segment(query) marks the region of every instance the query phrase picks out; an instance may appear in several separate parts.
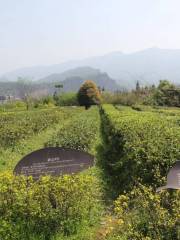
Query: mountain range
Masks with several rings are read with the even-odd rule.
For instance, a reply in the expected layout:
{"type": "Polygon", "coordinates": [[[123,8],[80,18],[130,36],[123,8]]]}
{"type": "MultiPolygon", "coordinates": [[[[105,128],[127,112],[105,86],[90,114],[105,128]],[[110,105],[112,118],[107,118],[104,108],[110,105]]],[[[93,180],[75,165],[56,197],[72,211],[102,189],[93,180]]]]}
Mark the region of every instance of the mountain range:
{"type": "Polygon", "coordinates": [[[24,81],[10,81],[0,81],[0,95],[10,95],[15,96],[19,98],[23,97],[21,92],[24,92],[24,88],[25,86],[29,89],[34,96],[40,96],[49,94],[51,95],[57,90],[55,87],[56,85],[61,84],[63,85],[63,89],[60,91],[67,92],[71,91],[73,92],[77,92],[80,87],[85,80],[93,80],[96,84],[99,87],[109,91],[113,91],[120,90],[121,88],[116,82],[116,81],[109,77],[108,74],[101,72],[100,70],[89,67],[81,67],[73,69],[60,73],[52,74],[44,78],[40,79],[36,81],[27,82],[27,86],[25,85],[24,87],[24,82],[24,81]]]}
{"type": "Polygon", "coordinates": [[[16,80],[19,77],[42,81],[54,81],[54,79],[60,79],[58,74],[66,75],[66,78],[72,77],[71,71],[77,68],[79,72],[73,76],[80,77],[83,73],[83,69],[87,69],[87,67],[95,68],[95,71],[99,71],[99,70],[111,79],[115,79],[118,84],[122,87],[129,88],[133,88],[137,80],[143,85],[156,84],[158,83],[160,79],[168,79],[175,83],[180,84],[180,50],[164,49],[155,48],[145,49],[145,50],[127,54],[120,52],[114,52],[103,56],[93,57],[75,61],[70,61],[59,64],[47,66],[38,66],[19,69],[5,74],[0,79],[6,79],[12,81],[16,80]]]}
{"type": "Polygon", "coordinates": [[[37,81],[37,83],[48,83],[54,86],[57,83],[61,82],[63,85],[63,91],[77,91],[81,85],[85,80],[93,80],[96,84],[98,86],[105,89],[110,91],[114,91],[120,89],[120,87],[117,83],[116,81],[109,77],[107,73],[102,72],[99,70],[94,68],[88,67],[79,67],[77,68],[71,69],[62,73],[60,73],[52,74],[48,76],[37,81]]]}

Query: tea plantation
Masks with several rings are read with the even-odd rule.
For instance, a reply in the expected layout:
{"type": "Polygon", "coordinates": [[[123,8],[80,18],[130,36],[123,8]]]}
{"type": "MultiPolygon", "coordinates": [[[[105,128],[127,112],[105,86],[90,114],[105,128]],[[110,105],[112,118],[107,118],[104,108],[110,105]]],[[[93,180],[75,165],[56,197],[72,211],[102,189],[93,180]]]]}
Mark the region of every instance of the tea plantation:
{"type": "Polygon", "coordinates": [[[67,239],[72,240],[173,240],[180,240],[180,190],[166,190],[156,194],[156,188],[165,184],[168,171],[180,157],[180,110],[175,108],[155,108],[141,106],[133,108],[109,105],[104,105],[100,107],[92,107],[87,110],[80,107],[54,107],[47,109],[39,109],[28,111],[3,112],[0,116],[0,240],[63,240],[67,239]],[[35,182],[31,177],[13,176],[13,168],[22,157],[35,150],[49,146],[58,146],[83,150],[95,155],[95,167],[75,175],[65,175],[57,178],[46,176],[35,182]]]}

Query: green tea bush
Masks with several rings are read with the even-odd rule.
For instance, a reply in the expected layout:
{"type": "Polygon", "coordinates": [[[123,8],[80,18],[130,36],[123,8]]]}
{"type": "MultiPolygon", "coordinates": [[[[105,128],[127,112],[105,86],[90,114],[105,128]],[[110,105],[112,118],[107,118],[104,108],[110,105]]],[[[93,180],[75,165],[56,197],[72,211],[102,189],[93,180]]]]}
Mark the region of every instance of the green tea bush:
{"type": "Polygon", "coordinates": [[[33,134],[37,134],[41,132],[53,124],[58,123],[60,118],[64,118],[65,117],[65,113],[55,108],[54,109],[42,110],[32,111],[26,112],[22,112],[16,113],[18,112],[2,114],[0,117],[0,143],[1,147],[7,148],[8,147],[12,147],[19,141],[28,137],[32,136],[33,134]]]}
{"type": "Polygon", "coordinates": [[[101,163],[109,175],[113,182],[114,186],[116,186],[119,192],[121,192],[126,189],[131,189],[136,182],[141,182],[148,185],[152,185],[156,187],[164,183],[166,175],[170,168],[180,157],[180,128],[176,125],[174,121],[169,121],[169,118],[164,115],[161,115],[157,113],[147,112],[140,112],[127,108],[123,108],[119,110],[115,109],[112,105],[104,105],[101,110],[102,126],[101,126],[103,141],[103,150],[101,163]]]}
{"type": "Polygon", "coordinates": [[[115,214],[116,220],[111,233],[111,237],[107,239],[117,240],[122,239],[127,240],[131,239],[136,240],[155,240],[176,240],[180,239],[180,211],[179,213],[180,205],[180,191],[163,191],[160,193],[155,193],[151,187],[146,187],[140,184],[127,194],[121,195],[118,198],[115,202],[115,214]]]}
{"type": "Polygon", "coordinates": [[[23,101],[19,100],[15,101],[15,100],[8,102],[0,105],[0,112],[14,111],[18,111],[16,110],[21,111],[26,110],[26,105],[23,101]]]}
{"type": "Polygon", "coordinates": [[[63,128],[61,128],[59,132],[49,141],[44,145],[48,146],[59,146],[69,148],[75,148],[73,149],[88,151],[92,146],[96,140],[98,136],[99,131],[100,119],[98,109],[95,107],[91,107],[89,110],[81,112],[80,114],[74,115],[67,124],[65,124],[63,128]]]}
{"type": "Polygon", "coordinates": [[[79,227],[95,224],[98,218],[98,211],[100,206],[99,201],[100,197],[99,184],[97,178],[92,173],[75,175],[70,176],[66,175],[58,178],[48,177],[42,177],[39,181],[35,181],[30,177],[27,178],[22,176],[14,176],[10,173],[0,173],[0,239],[7,240],[13,240],[36,239],[35,237],[38,236],[38,239],[46,240],[50,239],[53,235],[60,234],[67,235],[78,232],[77,231],[79,227]]]}
{"type": "Polygon", "coordinates": [[[140,96],[139,96],[134,92],[117,92],[113,93],[107,92],[103,92],[102,95],[102,102],[105,104],[109,104],[122,105],[131,106],[137,104],[141,104],[142,100],[140,96]]]}
{"type": "Polygon", "coordinates": [[[69,93],[63,93],[57,96],[56,103],[56,105],[61,106],[79,106],[78,100],[77,97],[77,93],[71,92],[67,92],[69,93]]]}

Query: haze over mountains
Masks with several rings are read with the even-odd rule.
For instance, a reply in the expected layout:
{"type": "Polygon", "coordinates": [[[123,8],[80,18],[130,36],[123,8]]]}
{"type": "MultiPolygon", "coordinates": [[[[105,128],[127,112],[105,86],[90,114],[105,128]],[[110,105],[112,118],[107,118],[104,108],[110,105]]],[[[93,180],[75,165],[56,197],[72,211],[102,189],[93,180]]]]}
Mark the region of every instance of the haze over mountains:
{"type": "MultiPolygon", "coordinates": [[[[115,91],[121,89],[121,87],[117,84],[115,80],[111,79],[108,75],[108,74],[101,72],[100,70],[89,67],[80,67],[78,68],[73,69],[60,73],[52,74],[46,77],[36,81],[32,82],[29,83],[29,88],[28,88],[31,92],[31,94],[35,96],[39,96],[51,94],[51,95],[58,89],[55,89],[55,85],[61,83],[63,86],[62,92],[77,92],[80,87],[85,80],[90,79],[94,81],[98,87],[104,88],[109,91],[115,91]]],[[[22,93],[23,83],[22,81],[0,81],[0,95],[9,95],[14,96],[20,98],[22,97],[22,93]]]]}
{"type": "Polygon", "coordinates": [[[61,82],[63,85],[63,90],[66,91],[77,91],[83,82],[88,79],[93,80],[96,84],[96,85],[106,89],[107,90],[114,91],[120,89],[120,87],[116,82],[116,81],[109,77],[107,73],[104,73],[97,69],[89,67],[80,67],[72,69],[71,69],[62,73],[60,73],[52,74],[48,76],[37,81],[39,83],[52,83],[50,84],[61,82]]]}
{"type": "Polygon", "coordinates": [[[1,79],[6,79],[11,81],[15,81],[18,77],[22,77],[34,80],[42,79],[40,81],[50,82],[63,79],[62,76],[67,74],[66,78],[73,76],[71,69],[79,68],[74,75],[76,77],[82,77],[84,69],[88,70],[87,66],[88,67],[94,68],[96,72],[98,68],[107,78],[109,74],[109,79],[115,79],[118,84],[122,87],[128,88],[132,88],[135,86],[135,82],[139,80],[141,84],[157,84],[160,79],[168,79],[176,84],[180,84],[180,50],[175,50],[154,48],[150,48],[142,51],[134,52],[136,53],[125,54],[121,52],[116,52],[112,53],[102,56],[84,59],[83,60],[71,61],[59,64],[47,66],[38,66],[20,69],[4,74],[1,79]],[[70,70],[69,72],[64,73],[63,72],[70,70]],[[62,73],[61,76],[58,74],[62,73]]]}

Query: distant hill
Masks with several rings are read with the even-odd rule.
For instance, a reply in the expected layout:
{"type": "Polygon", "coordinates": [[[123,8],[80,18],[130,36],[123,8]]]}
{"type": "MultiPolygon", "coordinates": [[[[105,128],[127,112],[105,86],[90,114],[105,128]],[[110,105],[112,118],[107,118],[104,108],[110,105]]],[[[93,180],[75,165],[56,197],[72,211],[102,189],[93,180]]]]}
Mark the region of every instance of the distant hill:
{"type": "Polygon", "coordinates": [[[87,66],[97,69],[100,69],[100,71],[105,72],[112,78],[116,80],[119,85],[126,87],[131,88],[135,86],[135,82],[139,80],[141,84],[157,84],[160,79],[168,79],[176,84],[180,84],[180,50],[173,50],[154,48],[144,50],[129,54],[125,54],[121,52],[116,52],[112,53],[102,56],[84,59],[83,60],[71,61],[60,64],[53,65],[49,66],[39,66],[27,68],[20,69],[3,75],[10,80],[16,80],[18,76],[25,77],[35,80],[48,77],[50,80],[50,74],[52,78],[59,77],[57,74],[62,73],[67,70],[87,66]],[[55,74],[54,76],[51,74],[55,74]]]}
{"type": "MultiPolygon", "coordinates": [[[[78,91],[82,83],[86,80],[93,80],[96,84],[102,88],[106,88],[104,89],[110,91],[114,91],[120,89],[121,89],[119,85],[105,73],[103,73],[99,70],[88,67],[79,67],[81,68],[77,68],[66,71],[60,74],[54,74],[47,76],[47,77],[34,82],[30,82],[29,85],[29,89],[32,93],[33,95],[38,96],[42,95],[53,94],[56,89],[55,90],[55,85],[60,83],[63,84],[63,88],[61,91],[65,92],[70,91],[78,91]]],[[[23,86],[22,86],[20,82],[16,81],[5,81],[5,80],[0,82],[0,95],[10,95],[18,97],[22,97],[23,86]]]]}
{"type": "Polygon", "coordinates": [[[84,79],[88,79],[92,77],[93,76],[97,76],[103,73],[100,71],[101,70],[89,67],[84,66],[86,67],[81,67],[70,69],[61,73],[57,73],[51,74],[37,81],[40,82],[50,82],[59,81],[63,81],[67,78],[75,76],[77,77],[77,76],[82,78],[84,79]]]}
{"type": "Polygon", "coordinates": [[[116,81],[110,78],[107,73],[102,73],[100,70],[89,67],[80,67],[78,68],[72,69],[64,72],[60,74],[53,74],[46,77],[36,82],[41,83],[50,83],[48,84],[61,82],[63,85],[63,91],[77,91],[81,85],[85,80],[93,80],[96,84],[96,85],[106,89],[106,90],[113,91],[120,89],[120,87],[116,82],[116,81]]]}
{"type": "Polygon", "coordinates": [[[1,79],[0,84],[0,93],[1,97],[3,95],[10,95],[18,97],[19,96],[17,83],[15,82],[10,82],[6,81],[3,79],[1,79]]]}

